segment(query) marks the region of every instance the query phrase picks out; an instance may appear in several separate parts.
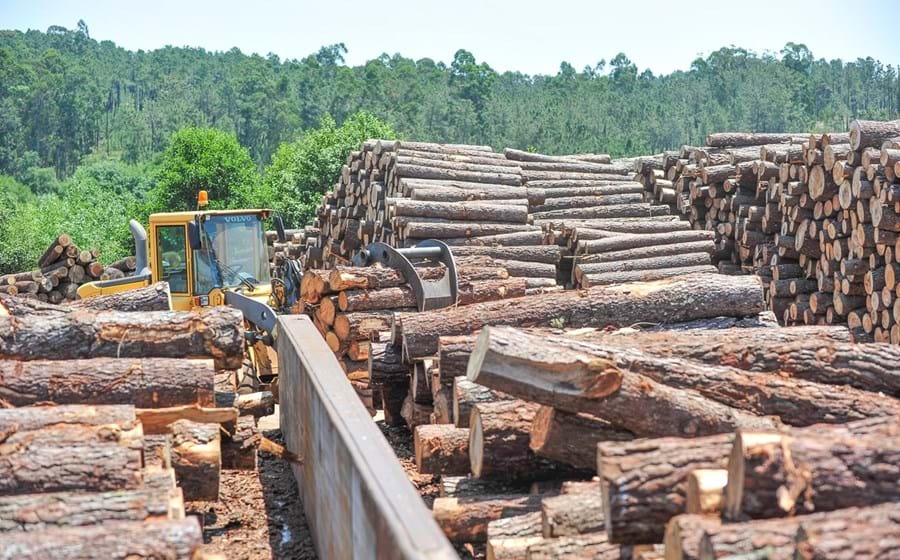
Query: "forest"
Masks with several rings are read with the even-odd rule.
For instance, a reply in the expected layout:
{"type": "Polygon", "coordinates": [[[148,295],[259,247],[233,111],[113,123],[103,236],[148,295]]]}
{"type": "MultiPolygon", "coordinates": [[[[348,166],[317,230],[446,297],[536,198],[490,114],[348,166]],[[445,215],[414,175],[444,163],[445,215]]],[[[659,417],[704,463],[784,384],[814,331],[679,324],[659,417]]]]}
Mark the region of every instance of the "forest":
{"type": "Polygon", "coordinates": [[[318,197],[335,178],[344,157],[365,137],[386,136],[432,141],[476,143],[554,153],[596,152],[622,156],[656,152],[684,144],[700,144],[708,132],[736,129],[752,131],[843,131],[854,118],[891,119],[900,116],[900,79],[897,66],[869,58],[850,61],[817,59],[803,44],[787,43],[779,53],[756,53],[729,45],[691,63],[689,70],[659,76],[640,68],[623,53],[598,53],[598,63],[580,70],[563,61],[555,76],[496,71],[461,48],[450,64],[386,53],[357,67],[344,64],[345,46],[329,45],[300,60],[189,47],[167,47],[151,51],[128,51],[110,41],[93,39],[83,21],[74,30],[54,25],[45,32],[0,30],[0,272],[29,269],[46,241],[65,228],[84,246],[98,246],[107,259],[129,252],[126,217],[145,219],[150,212],[191,208],[195,191],[206,186],[213,200],[230,206],[265,205],[282,212],[292,226],[308,222],[318,197]]]}

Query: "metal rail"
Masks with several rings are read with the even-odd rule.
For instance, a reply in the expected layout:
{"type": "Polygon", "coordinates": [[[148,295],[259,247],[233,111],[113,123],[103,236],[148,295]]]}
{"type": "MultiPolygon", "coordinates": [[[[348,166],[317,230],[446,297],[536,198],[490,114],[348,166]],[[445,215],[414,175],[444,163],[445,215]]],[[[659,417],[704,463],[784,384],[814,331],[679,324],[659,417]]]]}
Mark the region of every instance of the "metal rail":
{"type": "Polygon", "coordinates": [[[358,559],[417,559],[442,560],[458,557],[402,469],[393,451],[373,422],[334,356],[308,316],[279,316],[277,348],[280,376],[280,422],[287,449],[303,456],[304,464],[293,466],[304,508],[318,554],[323,560],[358,559]]]}

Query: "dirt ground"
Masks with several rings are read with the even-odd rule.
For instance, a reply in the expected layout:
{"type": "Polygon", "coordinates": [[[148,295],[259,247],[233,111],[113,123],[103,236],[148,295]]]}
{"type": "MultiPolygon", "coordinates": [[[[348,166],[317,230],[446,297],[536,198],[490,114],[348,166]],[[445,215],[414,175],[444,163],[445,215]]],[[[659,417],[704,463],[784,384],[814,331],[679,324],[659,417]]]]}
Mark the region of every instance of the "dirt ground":
{"type": "MultiPolygon", "coordinates": [[[[223,554],[231,560],[312,560],[317,558],[299,496],[298,489],[289,464],[266,453],[260,453],[257,471],[223,471],[220,483],[220,497],[218,502],[196,502],[188,504],[188,513],[201,516],[204,528],[204,539],[211,551],[223,554]]],[[[262,434],[281,444],[280,430],[269,430],[262,434]]]]}

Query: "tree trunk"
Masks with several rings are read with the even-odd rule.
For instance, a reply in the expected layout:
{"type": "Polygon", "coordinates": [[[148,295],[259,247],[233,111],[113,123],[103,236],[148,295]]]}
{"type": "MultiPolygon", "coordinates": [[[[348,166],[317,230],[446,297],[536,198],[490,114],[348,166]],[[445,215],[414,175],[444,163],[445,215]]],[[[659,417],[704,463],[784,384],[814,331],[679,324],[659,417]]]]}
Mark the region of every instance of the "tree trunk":
{"type": "Polygon", "coordinates": [[[900,556],[900,504],[886,504],[882,506],[841,511],[844,515],[833,515],[809,516],[810,519],[801,522],[796,538],[794,559],[807,560],[837,558],[890,558],[900,556]]]}
{"type": "Polygon", "coordinates": [[[658,383],[648,377],[622,367],[626,363],[616,364],[614,356],[601,356],[591,351],[587,344],[582,349],[564,339],[530,335],[511,328],[488,328],[482,331],[469,364],[469,380],[514,396],[571,412],[584,412],[604,419],[641,437],[681,436],[688,437],[728,432],[740,427],[777,426],[777,421],[753,415],[703,397],[691,390],[681,389],[658,383]],[[654,415],[634,414],[639,410],[652,410],[654,415]]]}
{"type": "Polygon", "coordinates": [[[155,521],[184,519],[184,504],[180,491],[161,493],[145,488],[97,493],[68,492],[0,497],[0,534],[11,532],[34,532],[56,527],[78,527],[118,521],[155,521]]]}
{"type": "Polygon", "coordinates": [[[543,204],[537,205],[533,205],[528,209],[533,213],[537,213],[550,211],[589,208],[601,206],[611,206],[629,204],[638,204],[643,202],[643,193],[628,193],[626,194],[612,194],[597,196],[591,196],[587,195],[567,197],[554,197],[545,200],[543,204]]]}
{"type": "Polygon", "coordinates": [[[344,312],[352,312],[409,308],[418,306],[416,297],[412,289],[407,286],[370,290],[365,289],[342,291],[338,297],[338,308],[344,312]]]}
{"type": "Polygon", "coordinates": [[[646,258],[633,258],[624,260],[593,263],[586,263],[578,262],[576,266],[581,275],[595,275],[609,273],[676,268],[710,265],[711,261],[709,252],[701,252],[691,253],[683,252],[679,254],[646,258]]]}
{"type": "Polygon", "coordinates": [[[504,222],[502,223],[526,224],[528,217],[528,203],[526,198],[518,201],[490,202],[471,202],[464,204],[452,202],[421,201],[406,199],[397,199],[389,208],[391,216],[403,216],[421,218],[440,218],[450,220],[504,222]]]}
{"type": "Polygon", "coordinates": [[[368,369],[370,381],[377,384],[388,383],[406,383],[410,373],[410,366],[403,362],[399,347],[393,345],[381,343],[372,343],[369,353],[368,362],[368,369]]]}
{"type": "Polygon", "coordinates": [[[390,332],[392,312],[388,311],[376,311],[372,312],[344,313],[337,314],[332,329],[341,341],[362,340],[377,340],[380,332],[390,332]]]}
{"type": "Polygon", "coordinates": [[[394,160],[394,164],[428,167],[436,167],[444,169],[490,173],[520,173],[519,165],[514,162],[499,158],[492,158],[488,160],[491,163],[482,163],[463,160],[451,160],[440,158],[418,157],[411,155],[398,153],[394,160]]]}
{"type": "Polygon", "coordinates": [[[407,221],[402,227],[404,236],[408,239],[422,239],[469,238],[526,232],[540,231],[539,227],[523,223],[480,223],[476,221],[438,222],[430,222],[413,218],[407,221]]]}
{"type": "Polygon", "coordinates": [[[849,332],[845,327],[797,327],[789,329],[740,329],[707,331],[639,333],[631,332],[623,334],[591,333],[578,335],[578,340],[634,348],[655,355],[694,360],[710,364],[729,366],[755,372],[767,372],[809,381],[834,385],[848,385],[863,390],[900,396],[900,372],[896,371],[895,364],[900,362],[900,348],[886,344],[872,344],[860,345],[851,342],[849,332]]]}
{"type": "Polygon", "coordinates": [[[476,237],[445,238],[441,241],[451,246],[464,246],[473,245],[477,246],[494,245],[513,247],[541,245],[545,240],[546,234],[540,230],[526,231],[476,237]]]}
{"type": "Polygon", "coordinates": [[[810,133],[754,133],[732,132],[710,133],[706,138],[706,145],[712,147],[729,147],[758,146],[766,144],[779,144],[791,142],[793,138],[804,137],[808,137],[810,133]]]}
{"type": "Polygon", "coordinates": [[[630,555],[617,544],[612,544],[607,540],[607,536],[603,532],[553,539],[547,539],[528,547],[527,554],[528,560],[553,560],[563,558],[574,560],[619,560],[630,555]]]}
{"type": "MultiPolygon", "coordinates": [[[[376,290],[386,288],[405,286],[408,282],[401,272],[394,269],[378,267],[350,267],[338,266],[329,273],[329,285],[332,291],[338,292],[347,290],[358,289],[376,290]]],[[[499,266],[494,267],[490,261],[484,260],[476,263],[457,266],[457,275],[461,281],[490,280],[503,279],[508,277],[499,266]]],[[[430,280],[438,279],[444,276],[447,271],[442,267],[423,267],[415,269],[422,279],[430,280]]]]}
{"type": "Polygon", "coordinates": [[[657,206],[644,203],[638,204],[624,204],[609,206],[596,206],[584,208],[578,208],[533,212],[531,215],[534,220],[544,220],[553,219],[557,220],[580,219],[596,219],[642,217],[649,217],[669,214],[672,210],[667,206],[657,206]]]}
{"type": "Polygon", "coordinates": [[[531,451],[529,444],[531,424],[538,408],[536,404],[515,400],[482,403],[473,407],[470,414],[469,451],[471,473],[478,478],[506,478],[539,480],[549,478],[555,478],[572,473],[573,469],[537,456],[531,451]]]}
{"type": "Polygon", "coordinates": [[[542,534],[544,538],[555,538],[601,532],[605,531],[605,523],[602,496],[598,490],[578,492],[543,498],[541,510],[542,518],[542,534]]]}
{"type": "Polygon", "coordinates": [[[73,309],[83,309],[97,312],[104,311],[136,312],[159,311],[171,311],[171,298],[168,282],[160,282],[153,285],[108,295],[104,295],[75,301],[68,306],[73,309]]]}
{"type": "Polygon", "coordinates": [[[460,335],[458,336],[452,336],[440,337],[438,358],[440,367],[440,375],[442,383],[451,384],[456,377],[465,376],[469,359],[477,337],[476,335],[460,335]]]}
{"type": "Polygon", "coordinates": [[[534,204],[542,204],[548,202],[553,199],[560,198],[580,197],[589,196],[594,197],[598,196],[632,194],[645,192],[644,186],[637,182],[630,182],[626,183],[600,184],[588,184],[583,186],[579,186],[548,188],[540,188],[532,187],[530,183],[527,187],[529,200],[534,204]]]}
{"type": "Polygon", "coordinates": [[[184,492],[185,499],[189,501],[214,501],[218,499],[221,464],[220,430],[218,424],[202,424],[180,419],[170,426],[172,437],[172,461],[180,486],[184,492]]]}
{"type": "Polygon", "coordinates": [[[608,422],[587,414],[575,414],[559,410],[546,406],[541,406],[534,418],[531,429],[530,447],[537,455],[560,462],[566,463],[580,469],[596,471],[597,465],[596,447],[598,443],[609,441],[629,441],[635,437],[630,432],[614,427],[608,422]]]}
{"type": "Polygon", "coordinates": [[[900,499],[900,487],[897,483],[896,467],[900,462],[900,425],[895,422],[885,433],[868,436],[849,436],[839,428],[833,435],[823,428],[816,433],[797,433],[791,434],[740,432],[735,439],[729,463],[729,480],[726,490],[726,517],[733,520],[776,517],[850,507],[871,505],[900,499]]]}
{"type": "Polygon", "coordinates": [[[710,240],[663,245],[657,245],[623,250],[589,254],[577,257],[577,264],[583,271],[585,266],[595,263],[605,263],[619,261],[629,261],[639,259],[650,259],[692,253],[701,253],[714,254],[716,250],[714,242],[710,240]]]}
{"type": "Polygon", "coordinates": [[[762,288],[758,280],[749,276],[694,275],[649,283],[594,288],[586,292],[568,291],[496,302],[487,302],[464,307],[411,314],[396,314],[392,326],[392,338],[397,344],[402,340],[405,355],[411,360],[436,355],[440,336],[472,333],[487,325],[515,325],[523,327],[546,325],[560,320],[568,327],[586,327],[629,326],[639,322],[672,323],[719,316],[745,316],[758,314],[763,308],[762,288]]]}
{"type": "Polygon", "coordinates": [[[518,186],[522,184],[522,174],[505,172],[493,173],[474,171],[466,171],[450,169],[402,164],[395,164],[394,169],[394,177],[461,181],[518,186]]]}
{"type": "Polygon", "coordinates": [[[702,241],[713,241],[715,237],[714,232],[699,230],[690,230],[686,231],[676,231],[661,233],[635,234],[618,236],[604,239],[590,240],[579,243],[578,251],[585,254],[602,253],[647,247],[688,243],[702,241]]]}
{"type": "Polygon", "coordinates": [[[722,524],[719,517],[715,515],[703,515],[681,514],[670,519],[665,528],[664,543],[667,560],[698,560],[700,542],[706,530],[714,530],[722,524]]]}
{"type": "Polygon", "coordinates": [[[131,404],[140,408],[154,408],[193,404],[208,406],[214,403],[214,368],[212,360],[190,360],[170,358],[90,358],[86,359],[21,361],[0,359],[0,398],[15,406],[23,406],[49,400],[58,404],[131,404]]]}
{"type": "Polygon", "coordinates": [[[512,400],[514,398],[498,391],[493,391],[481,385],[469,381],[464,377],[455,377],[453,381],[453,417],[457,428],[469,428],[472,409],[479,404],[495,402],[503,400],[512,400]]]}
{"type": "Polygon", "coordinates": [[[890,121],[855,120],[851,122],[849,136],[849,142],[851,150],[856,151],[870,147],[881,148],[881,143],[895,137],[900,137],[900,120],[890,121]]]}
{"type": "Polygon", "coordinates": [[[81,312],[49,317],[19,317],[15,321],[0,317],[0,353],[14,359],[30,360],[46,358],[61,360],[101,357],[141,357],[214,358],[219,369],[238,369],[243,362],[243,317],[239,310],[226,307],[212,307],[196,313],[179,311],[138,313],[108,312],[81,312]]]}
{"type": "Polygon", "coordinates": [[[38,266],[42,268],[46,267],[52,264],[62,257],[67,247],[70,246],[72,241],[70,236],[66,234],[60,234],[50,245],[38,260],[38,266]]]}
{"type": "Polygon", "coordinates": [[[486,542],[488,522],[516,516],[540,511],[541,496],[537,495],[486,495],[471,497],[443,497],[434,499],[433,512],[436,521],[450,541],[456,543],[469,543],[486,542]]]}
{"type": "Polygon", "coordinates": [[[154,560],[164,558],[168,560],[191,560],[196,558],[203,544],[202,532],[196,517],[192,516],[181,520],[137,522],[114,522],[85,527],[53,528],[35,532],[11,532],[0,535],[0,550],[11,552],[17,560],[41,560],[49,558],[56,560],[77,560],[89,558],[140,560],[154,560]]]}
{"type": "Polygon", "coordinates": [[[529,194],[526,188],[497,185],[481,185],[481,188],[460,188],[429,185],[416,185],[409,188],[408,196],[415,201],[425,201],[455,203],[464,203],[476,201],[483,201],[490,202],[494,201],[519,200],[528,199],[529,194]]]}
{"type": "Polygon", "coordinates": [[[141,485],[142,431],[138,423],[123,428],[114,424],[94,426],[55,424],[32,431],[7,431],[2,444],[4,461],[0,461],[0,495],[9,495],[80,490],[97,492],[101,491],[133,489],[141,485]]]}
{"type": "Polygon", "coordinates": [[[451,497],[458,498],[469,497],[473,498],[489,494],[521,494],[530,493],[529,488],[530,484],[522,481],[488,480],[474,478],[470,476],[443,476],[440,481],[440,497],[451,497]]]}
{"type": "Polygon", "coordinates": [[[43,406],[15,408],[0,408],[0,434],[35,431],[54,426],[74,428],[81,426],[86,428],[107,425],[114,425],[126,430],[132,429],[137,419],[133,406],[123,404],[105,406],[79,405],[43,406]]]}
{"type": "Polygon", "coordinates": [[[468,440],[469,436],[469,430],[455,427],[451,424],[432,424],[417,426],[414,433],[414,450],[417,472],[424,474],[447,475],[452,476],[469,474],[468,440]]]}
{"type": "Polygon", "coordinates": [[[606,505],[606,527],[611,540],[618,543],[636,544],[662,542],[665,524],[670,518],[685,512],[684,506],[688,476],[693,470],[723,468],[727,465],[729,452],[733,439],[732,433],[686,439],[676,438],[659,438],[620,443],[599,443],[597,458],[603,498],[606,505]]]}
{"type": "Polygon", "coordinates": [[[526,279],[522,278],[508,278],[510,279],[464,283],[459,283],[457,305],[469,305],[482,302],[502,300],[512,298],[522,297],[526,295],[527,285],[526,279]]]}
{"type": "Polygon", "coordinates": [[[557,274],[557,263],[546,263],[530,261],[512,260],[496,260],[495,262],[506,270],[510,277],[516,278],[523,277],[527,279],[555,279],[557,274]]]}
{"type": "Polygon", "coordinates": [[[512,517],[504,518],[489,522],[487,528],[487,535],[486,558],[490,560],[527,560],[527,546],[543,541],[540,512],[533,512],[512,517]]]}
{"type": "Polygon", "coordinates": [[[559,246],[551,245],[538,245],[532,246],[503,247],[499,246],[468,246],[454,247],[452,250],[454,257],[463,257],[483,255],[496,259],[542,263],[555,265],[561,260],[563,252],[559,246]]]}
{"type": "Polygon", "coordinates": [[[711,265],[699,265],[674,268],[666,268],[651,270],[641,270],[618,272],[612,272],[596,274],[585,274],[581,276],[581,287],[584,288],[636,282],[648,282],[680,277],[697,274],[704,274],[713,275],[718,273],[718,269],[711,265]]]}
{"type": "Polygon", "coordinates": [[[216,392],[215,397],[215,403],[217,407],[224,408],[236,408],[240,416],[251,416],[258,418],[274,414],[275,410],[275,398],[272,392],[268,391],[261,391],[256,393],[244,394],[239,394],[228,392],[216,392]]]}

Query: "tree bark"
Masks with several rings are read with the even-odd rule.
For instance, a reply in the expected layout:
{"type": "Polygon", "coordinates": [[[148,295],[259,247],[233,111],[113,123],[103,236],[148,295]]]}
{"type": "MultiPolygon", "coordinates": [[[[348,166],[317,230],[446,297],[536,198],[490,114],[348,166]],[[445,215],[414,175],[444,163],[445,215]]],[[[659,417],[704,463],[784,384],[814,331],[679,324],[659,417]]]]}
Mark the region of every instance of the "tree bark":
{"type": "Polygon", "coordinates": [[[822,518],[811,515],[809,520],[802,521],[796,537],[795,550],[795,558],[799,560],[810,560],[836,558],[890,558],[900,556],[900,507],[896,504],[888,504],[870,508],[854,509],[839,516],[822,514],[822,518]]]}
{"type": "Polygon", "coordinates": [[[69,304],[70,308],[97,311],[143,312],[152,311],[171,311],[171,298],[168,282],[160,282],[153,285],[117,293],[78,300],[69,304]]]}
{"type": "Polygon", "coordinates": [[[642,203],[638,204],[622,204],[610,206],[596,206],[584,208],[578,208],[532,212],[531,217],[536,220],[600,219],[638,217],[649,217],[663,215],[668,215],[671,211],[669,206],[642,203]]]}
{"type": "Polygon", "coordinates": [[[468,441],[469,437],[469,430],[455,427],[451,424],[432,424],[417,426],[414,433],[414,450],[417,472],[424,474],[448,475],[452,476],[465,475],[469,473],[468,441]]]}
{"type": "MultiPolygon", "coordinates": [[[[362,289],[375,290],[379,289],[405,286],[408,282],[401,272],[394,269],[378,267],[350,267],[338,266],[330,272],[328,282],[332,291],[337,292],[355,289],[362,289]]],[[[491,261],[483,260],[476,263],[457,266],[457,275],[461,281],[467,281],[504,279],[509,276],[498,266],[492,266],[491,261]]],[[[446,269],[442,267],[417,267],[417,272],[422,279],[430,280],[442,278],[446,273],[446,269]]]]}
{"type": "Polygon", "coordinates": [[[360,340],[377,340],[380,332],[390,332],[392,312],[388,311],[376,311],[372,312],[344,313],[337,314],[332,329],[341,341],[360,340]]]}
{"type": "Polygon", "coordinates": [[[469,543],[486,542],[488,524],[492,521],[540,511],[541,495],[506,495],[486,495],[471,497],[442,497],[434,499],[433,512],[436,521],[450,541],[456,543],[469,543]]]}
{"type": "Polygon", "coordinates": [[[578,251],[585,254],[602,253],[647,247],[702,241],[713,241],[715,236],[714,232],[699,230],[689,230],[687,231],[676,231],[661,233],[635,234],[618,236],[604,239],[590,240],[579,243],[578,251]]]}
{"type": "Polygon", "coordinates": [[[553,539],[546,539],[528,547],[527,560],[552,560],[562,558],[573,560],[619,560],[624,557],[630,557],[618,544],[613,544],[608,541],[606,536],[603,532],[553,539]]]}
{"type": "Polygon", "coordinates": [[[80,490],[92,492],[138,488],[141,483],[142,431],[139,423],[123,427],[113,424],[93,426],[56,424],[30,431],[5,431],[0,449],[3,459],[0,463],[0,495],[9,495],[80,490]]]}
{"type": "Polygon", "coordinates": [[[534,418],[531,429],[530,447],[537,455],[560,462],[566,463],[580,469],[595,471],[597,467],[596,447],[598,443],[609,441],[629,441],[635,437],[630,432],[614,427],[608,422],[587,414],[575,414],[559,410],[546,406],[541,406],[534,418]]]}
{"type": "Polygon", "coordinates": [[[569,187],[540,188],[534,187],[530,183],[527,187],[529,200],[534,204],[541,204],[557,198],[616,195],[640,193],[645,192],[644,186],[637,182],[622,182],[624,183],[596,184],[577,185],[569,187]]]}
{"type": "Polygon", "coordinates": [[[855,120],[850,124],[849,141],[851,150],[856,151],[870,147],[880,148],[882,143],[886,140],[896,137],[900,137],[900,120],[890,121],[855,120]]]}
{"type": "Polygon", "coordinates": [[[95,493],[67,492],[0,497],[0,534],[12,532],[34,532],[56,527],[81,527],[117,521],[153,521],[184,519],[184,505],[181,492],[174,490],[167,494],[144,488],[140,489],[95,493]]]}
{"type": "Polygon", "coordinates": [[[413,218],[405,223],[402,227],[404,236],[408,239],[422,239],[469,238],[526,232],[540,231],[539,227],[523,223],[481,223],[474,221],[460,221],[430,222],[413,218]]]}
{"type": "Polygon", "coordinates": [[[876,504],[900,499],[900,487],[897,483],[897,467],[900,463],[900,425],[895,422],[885,433],[866,436],[849,436],[839,428],[833,435],[823,428],[816,433],[796,433],[790,434],[740,432],[735,439],[728,468],[729,480],[726,490],[725,514],[728,519],[766,518],[876,504]]]}
{"type": "Polygon", "coordinates": [[[138,522],[114,522],[85,527],[53,528],[37,532],[11,532],[0,535],[0,550],[11,551],[17,560],[41,560],[49,558],[56,560],[78,560],[88,558],[103,558],[113,560],[154,560],[162,558],[174,560],[193,560],[203,544],[202,531],[196,518],[192,516],[181,520],[138,522]]]}
{"type": "Polygon", "coordinates": [[[219,480],[222,463],[219,424],[202,424],[180,419],[170,426],[172,437],[172,461],[180,486],[184,492],[185,499],[189,501],[217,501],[219,492],[219,480]]]}
{"type": "Polygon", "coordinates": [[[473,498],[489,494],[523,494],[530,493],[529,483],[522,481],[491,480],[479,479],[468,476],[443,476],[440,482],[440,497],[453,497],[458,498],[469,497],[473,498]]]}
{"type": "Polygon", "coordinates": [[[605,263],[619,261],[627,261],[639,259],[650,259],[692,253],[706,253],[710,255],[716,252],[715,243],[711,240],[707,240],[665,245],[659,245],[599,253],[588,254],[577,257],[577,265],[582,269],[589,264],[598,263],[605,263]]]}
{"type": "Polygon", "coordinates": [[[629,204],[638,204],[643,202],[643,193],[627,193],[625,194],[611,194],[596,196],[587,195],[567,197],[554,197],[545,200],[543,204],[537,205],[533,205],[528,209],[533,213],[561,210],[589,208],[601,206],[611,206],[629,204]]]}
{"type": "Polygon", "coordinates": [[[486,559],[491,560],[526,560],[527,546],[543,541],[541,523],[541,512],[533,512],[525,514],[496,520],[488,523],[487,532],[486,559]]]}
{"type": "Polygon", "coordinates": [[[527,198],[520,201],[504,201],[504,203],[472,202],[461,204],[454,202],[420,201],[405,199],[398,199],[388,208],[392,216],[400,216],[469,221],[486,221],[519,224],[526,224],[528,217],[528,209],[527,198]]]}
{"type": "Polygon", "coordinates": [[[527,189],[520,187],[512,187],[500,185],[483,185],[479,188],[460,188],[429,185],[425,186],[414,186],[410,188],[408,194],[411,200],[420,201],[447,202],[457,203],[479,201],[497,201],[530,199],[527,189]]]}
{"type": "Polygon", "coordinates": [[[546,235],[543,231],[539,230],[526,231],[475,237],[445,238],[442,241],[450,246],[467,246],[471,245],[480,246],[489,246],[496,245],[510,247],[515,247],[541,245],[545,241],[546,235]]]}
{"type": "Polygon", "coordinates": [[[243,317],[239,310],[226,307],[212,307],[199,312],[151,312],[145,313],[97,312],[84,311],[49,317],[19,317],[14,321],[0,316],[0,353],[14,359],[30,360],[48,358],[63,360],[100,357],[143,357],[214,358],[219,369],[235,369],[241,366],[243,359],[243,317]]]}
{"type": "Polygon", "coordinates": [[[402,414],[402,409],[408,395],[409,387],[408,379],[400,382],[392,381],[382,383],[381,386],[382,399],[385,421],[390,426],[403,426],[406,422],[402,414]]]}
{"type": "Polygon", "coordinates": [[[411,395],[407,395],[402,404],[401,415],[410,430],[415,430],[417,426],[430,423],[430,416],[433,411],[433,407],[431,405],[416,403],[411,395]]]}
{"type": "Polygon", "coordinates": [[[470,414],[469,443],[470,468],[473,475],[478,478],[506,478],[539,480],[549,478],[556,478],[572,473],[574,469],[537,456],[531,450],[529,446],[531,424],[538,408],[536,404],[515,400],[482,403],[473,407],[470,414]]]}
{"type": "Polygon", "coordinates": [[[512,400],[514,398],[498,391],[493,391],[481,385],[469,381],[464,377],[455,377],[453,381],[453,417],[457,428],[470,428],[471,410],[476,406],[483,403],[490,403],[505,400],[512,400]]]}
{"type": "Polygon", "coordinates": [[[234,424],[226,429],[220,440],[221,468],[225,469],[254,471],[257,467],[257,453],[261,439],[260,434],[253,416],[241,416],[234,424]]]}
{"type": "Polygon", "coordinates": [[[407,286],[396,287],[373,290],[364,289],[343,291],[338,294],[338,308],[344,312],[354,312],[398,309],[416,307],[417,303],[416,297],[412,289],[407,286]]]}
{"type": "Polygon", "coordinates": [[[394,169],[394,176],[400,178],[414,178],[472,182],[518,186],[522,185],[522,175],[518,173],[510,173],[506,172],[494,173],[456,170],[427,166],[419,166],[404,164],[395,164],[394,169]]]}
{"type": "Polygon", "coordinates": [[[598,445],[597,462],[606,514],[607,531],[612,542],[632,544],[662,542],[666,522],[671,518],[684,512],[688,476],[693,470],[723,468],[727,465],[729,452],[733,439],[732,433],[686,439],[676,438],[658,438],[619,443],[602,443],[598,445]]]}
{"type": "Polygon", "coordinates": [[[404,363],[402,359],[400,348],[393,345],[381,343],[372,343],[369,354],[368,361],[368,367],[369,377],[372,383],[380,384],[393,382],[398,383],[406,383],[410,373],[410,366],[404,363]]]}
{"type": "Polygon", "coordinates": [[[634,271],[664,269],[699,266],[712,264],[709,252],[699,252],[691,253],[683,252],[679,254],[665,256],[644,258],[632,258],[623,260],[594,263],[586,263],[578,262],[576,266],[581,275],[597,275],[601,274],[634,271]]]}
{"type": "Polygon", "coordinates": [[[789,329],[738,329],[707,331],[698,330],[687,332],[631,332],[622,334],[582,333],[577,338],[585,341],[640,349],[649,354],[693,360],[715,365],[729,366],[753,372],[766,372],[824,384],[837,385],[849,385],[858,389],[900,396],[900,372],[896,371],[895,364],[900,362],[900,348],[886,344],[856,344],[850,341],[849,330],[843,327],[798,327],[789,329]]]}
{"type": "Polygon", "coordinates": [[[587,345],[581,348],[564,339],[530,335],[514,329],[488,327],[482,331],[469,364],[469,380],[514,396],[571,412],[584,412],[601,418],[640,437],[697,436],[728,432],[740,427],[749,428],[762,425],[776,426],[778,421],[753,415],[703,397],[693,391],[664,385],[634,371],[624,369],[625,362],[616,363],[615,356],[595,354],[587,345]],[[635,414],[638,410],[653,411],[653,415],[635,414]]]}
{"type": "Polygon", "coordinates": [[[721,525],[720,517],[713,515],[704,515],[682,514],[671,518],[666,525],[664,539],[665,552],[667,560],[698,560],[700,542],[706,530],[714,530],[721,525]]]}
{"type": "Polygon", "coordinates": [[[578,492],[543,498],[541,507],[542,525],[542,534],[544,538],[555,538],[601,532],[605,531],[605,525],[602,494],[595,488],[593,491],[578,492]]]}
{"type": "Polygon", "coordinates": [[[436,167],[444,169],[489,173],[520,173],[520,168],[516,163],[500,158],[495,158],[489,159],[490,163],[484,163],[461,160],[460,159],[452,160],[440,158],[420,157],[409,155],[398,153],[394,161],[394,165],[407,165],[427,167],[436,167]]]}
{"type": "Polygon", "coordinates": [[[706,139],[706,146],[722,148],[727,147],[759,146],[766,144],[779,144],[791,142],[793,138],[804,137],[808,137],[810,133],[754,133],[732,132],[710,133],[706,139]]]}
{"type": "Polygon", "coordinates": [[[0,408],[0,434],[10,434],[18,432],[27,432],[55,426],[66,427],[74,429],[80,426],[87,428],[106,425],[114,425],[126,430],[132,429],[137,419],[133,406],[124,404],[104,406],[82,405],[42,406],[15,408],[0,408]]]}
{"type": "Polygon", "coordinates": [[[439,336],[468,334],[488,325],[515,325],[523,327],[546,325],[560,320],[568,327],[587,327],[628,326],[640,322],[672,323],[721,316],[745,316],[758,314],[763,308],[762,287],[758,280],[749,276],[693,275],[680,278],[623,286],[598,287],[585,292],[567,291],[496,302],[487,302],[464,307],[411,314],[402,313],[395,315],[392,327],[392,340],[403,343],[404,354],[412,360],[436,355],[439,336]]]}
{"type": "Polygon", "coordinates": [[[70,236],[63,233],[56,238],[38,260],[38,266],[42,268],[46,267],[52,264],[62,257],[67,247],[70,246],[72,241],[70,236]]]}
{"type": "Polygon", "coordinates": [[[214,368],[212,360],[189,360],[170,358],[90,358],[86,359],[21,361],[0,359],[0,398],[14,406],[23,406],[49,400],[58,404],[131,404],[140,408],[154,408],[193,404],[208,406],[214,403],[214,368]]]}
{"type": "Polygon", "coordinates": [[[441,382],[445,384],[452,384],[454,378],[466,375],[468,362],[477,337],[478,336],[477,335],[464,335],[440,337],[438,358],[441,382]]]}
{"type": "Polygon", "coordinates": [[[716,275],[719,269],[711,265],[698,265],[673,268],[664,268],[652,270],[639,270],[593,274],[582,274],[581,279],[581,287],[584,288],[636,282],[648,282],[699,274],[716,275]]]}
{"type": "Polygon", "coordinates": [[[516,278],[523,277],[527,279],[555,279],[557,274],[557,263],[546,263],[530,261],[514,260],[496,260],[495,262],[506,270],[510,277],[516,278]]]}
{"type": "Polygon", "coordinates": [[[217,407],[224,408],[236,408],[241,416],[251,416],[258,418],[274,414],[275,408],[275,398],[272,392],[268,391],[262,391],[254,393],[243,394],[216,392],[215,397],[215,403],[217,407]]]}
{"type": "Polygon", "coordinates": [[[454,257],[464,257],[481,255],[490,257],[495,259],[553,264],[558,264],[564,254],[561,247],[553,245],[537,245],[535,246],[519,246],[513,247],[491,246],[468,246],[454,247],[452,250],[454,257]]]}

